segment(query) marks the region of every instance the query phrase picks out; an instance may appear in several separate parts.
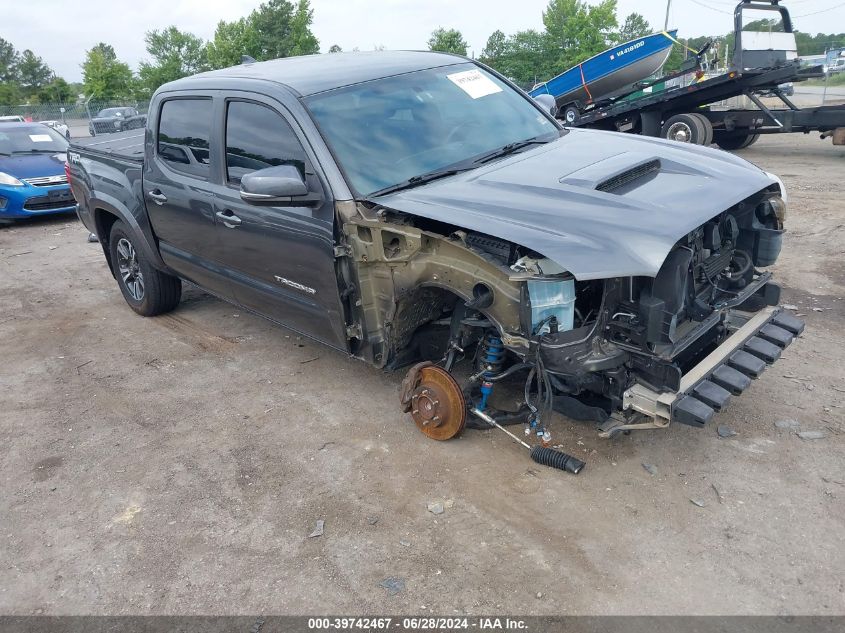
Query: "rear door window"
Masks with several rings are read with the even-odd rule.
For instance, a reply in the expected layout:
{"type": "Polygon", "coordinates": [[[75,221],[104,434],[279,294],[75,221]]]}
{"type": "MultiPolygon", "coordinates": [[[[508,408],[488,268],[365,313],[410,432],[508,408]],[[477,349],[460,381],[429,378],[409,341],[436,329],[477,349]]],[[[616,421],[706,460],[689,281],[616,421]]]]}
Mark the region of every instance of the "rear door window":
{"type": "Polygon", "coordinates": [[[213,100],[204,98],[169,99],[162,104],[159,120],[157,147],[158,156],[173,169],[203,178],[208,178],[210,169],[210,142],[213,108],[213,100]]]}
{"type": "Polygon", "coordinates": [[[227,108],[226,127],[226,157],[227,179],[230,184],[238,185],[242,177],[250,172],[274,166],[285,165],[294,165],[305,178],[306,153],[298,138],[288,123],[280,114],[268,107],[253,102],[237,101],[230,101],[227,108]]]}

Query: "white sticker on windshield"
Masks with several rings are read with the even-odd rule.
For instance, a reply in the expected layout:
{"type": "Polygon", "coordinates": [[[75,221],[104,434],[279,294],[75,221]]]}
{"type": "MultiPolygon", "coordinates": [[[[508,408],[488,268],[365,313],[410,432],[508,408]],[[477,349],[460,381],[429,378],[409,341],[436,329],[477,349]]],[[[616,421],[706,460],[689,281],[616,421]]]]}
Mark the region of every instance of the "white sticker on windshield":
{"type": "Polygon", "coordinates": [[[500,87],[488,77],[483,74],[477,69],[455,73],[447,75],[447,78],[469,95],[471,98],[475,99],[502,91],[500,87]]]}
{"type": "Polygon", "coordinates": [[[51,142],[53,138],[46,134],[32,134],[28,136],[32,142],[51,142]]]}

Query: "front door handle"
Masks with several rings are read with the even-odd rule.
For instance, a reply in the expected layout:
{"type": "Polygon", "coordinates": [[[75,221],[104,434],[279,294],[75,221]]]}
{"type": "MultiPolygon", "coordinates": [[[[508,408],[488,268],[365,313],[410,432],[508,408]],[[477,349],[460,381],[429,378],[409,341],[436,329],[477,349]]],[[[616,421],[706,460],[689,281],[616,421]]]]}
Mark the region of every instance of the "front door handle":
{"type": "Polygon", "coordinates": [[[148,192],[149,198],[159,205],[162,205],[167,202],[167,198],[159,189],[155,189],[148,192]]]}
{"type": "Polygon", "coordinates": [[[214,215],[222,221],[227,228],[234,228],[241,224],[242,220],[231,211],[232,210],[226,210],[218,212],[214,215]]]}

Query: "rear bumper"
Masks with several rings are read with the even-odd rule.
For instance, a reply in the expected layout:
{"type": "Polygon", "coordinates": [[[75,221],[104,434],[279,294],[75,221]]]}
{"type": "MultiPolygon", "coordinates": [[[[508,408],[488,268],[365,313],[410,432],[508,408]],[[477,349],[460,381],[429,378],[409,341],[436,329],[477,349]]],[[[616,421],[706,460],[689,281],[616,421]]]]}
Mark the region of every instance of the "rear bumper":
{"type": "Polygon", "coordinates": [[[677,391],[657,392],[641,384],[634,385],[623,394],[623,408],[651,417],[656,427],[666,426],[672,421],[699,427],[706,425],[718,411],[725,407],[733,396],[741,395],[751,382],[762,374],[766,367],[779,359],[782,351],[804,330],[804,322],[776,307],[768,307],[754,314],[731,310],[727,321],[733,325],[733,334],[682,377],[677,391]]]}

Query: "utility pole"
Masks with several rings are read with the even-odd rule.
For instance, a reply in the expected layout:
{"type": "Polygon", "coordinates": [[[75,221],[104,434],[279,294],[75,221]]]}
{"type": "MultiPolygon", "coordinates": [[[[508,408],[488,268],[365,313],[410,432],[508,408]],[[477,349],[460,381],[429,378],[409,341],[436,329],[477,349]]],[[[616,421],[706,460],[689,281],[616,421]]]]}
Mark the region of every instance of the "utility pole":
{"type": "Polygon", "coordinates": [[[667,4],[665,20],[664,25],[664,30],[668,30],[669,14],[670,14],[671,0],[667,0],[667,4]]]}

